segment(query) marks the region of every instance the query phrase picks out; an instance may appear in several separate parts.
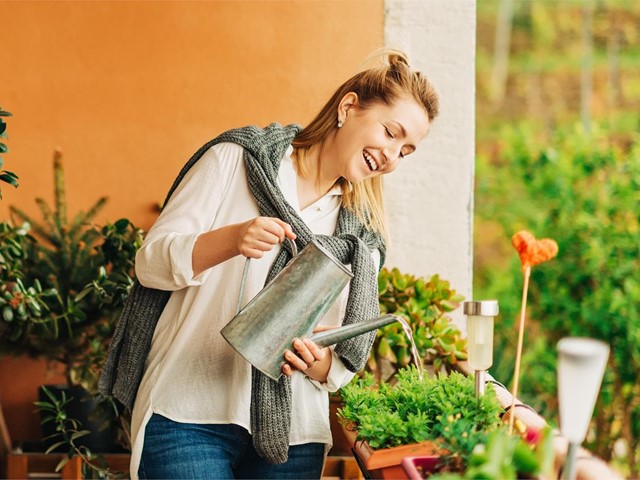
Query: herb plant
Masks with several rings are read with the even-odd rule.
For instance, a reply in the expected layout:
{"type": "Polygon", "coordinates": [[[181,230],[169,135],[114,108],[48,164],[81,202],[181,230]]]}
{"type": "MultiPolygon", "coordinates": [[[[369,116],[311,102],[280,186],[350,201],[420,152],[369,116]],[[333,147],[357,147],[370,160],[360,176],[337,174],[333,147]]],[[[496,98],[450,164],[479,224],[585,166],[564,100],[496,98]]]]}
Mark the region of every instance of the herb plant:
{"type": "Polygon", "coordinates": [[[486,394],[477,399],[475,395],[475,385],[473,379],[457,372],[452,372],[448,375],[422,376],[417,368],[411,366],[399,369],[393,385],[387,382],[377,383],[371,374],[367,373],[361,378],[356,377],[353,382],[341,389],[343,407],[337,411],[342,423],[352,426],[358,433],[358,439],[366,440],[373,449],[397,446],[429,440],[451,453],[447,461],[465,464],[475,445],[486,442],[488,434],[501,426],[500,414],[502,409],[491,386],[487,386],[486,394]]]}

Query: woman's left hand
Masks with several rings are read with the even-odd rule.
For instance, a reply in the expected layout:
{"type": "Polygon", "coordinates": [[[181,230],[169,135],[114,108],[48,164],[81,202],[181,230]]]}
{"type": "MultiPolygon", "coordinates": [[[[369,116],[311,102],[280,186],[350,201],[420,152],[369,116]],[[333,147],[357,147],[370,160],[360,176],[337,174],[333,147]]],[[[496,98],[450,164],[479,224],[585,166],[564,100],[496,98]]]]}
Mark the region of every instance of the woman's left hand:
{"type": "Polygon", "coordinates": [[[291,376],[296,369],[304,373],[310,378],[317,381],[322,382],[326,381],[331,364],[331,353],[329,347],[321,348],[309,339],[295,339],[293,342],[293,348],[295,352],[291,350],[286,350],[284,356],[286,363],[282,366],[282,371],[286,376],[291,376]]]}

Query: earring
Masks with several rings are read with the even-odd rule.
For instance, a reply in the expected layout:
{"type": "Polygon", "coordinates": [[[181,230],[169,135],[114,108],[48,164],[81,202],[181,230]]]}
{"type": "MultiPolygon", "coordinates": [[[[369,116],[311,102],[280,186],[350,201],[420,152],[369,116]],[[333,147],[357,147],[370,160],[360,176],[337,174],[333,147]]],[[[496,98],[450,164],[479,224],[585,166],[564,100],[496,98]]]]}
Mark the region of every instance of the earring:
{"type": "Polygon", "coordinates": [[[338,119],[337,126],[339,128],[341,128],[343,125],[343,121],[339,120],[338,119]]]}

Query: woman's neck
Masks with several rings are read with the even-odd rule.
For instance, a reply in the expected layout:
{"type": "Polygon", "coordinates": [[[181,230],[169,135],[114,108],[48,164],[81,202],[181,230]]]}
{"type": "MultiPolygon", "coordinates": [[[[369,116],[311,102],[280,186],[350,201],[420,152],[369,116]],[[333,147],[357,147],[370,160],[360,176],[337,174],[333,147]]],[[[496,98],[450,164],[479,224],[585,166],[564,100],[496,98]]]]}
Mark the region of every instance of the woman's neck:
{"type": "Polygon", "coordinates": [[[335,184],[339,178],[328,171],[327,161],[319,163],[321,153],[326,153],[320,145],[315,145],[301,152],[297,149],[293,154],[297,157],[295,162],[297,174],[297,192],[301,211],[311,205],[326,194],[335,184]],[[301,162],[304,162],[304,168],[299,167],[301,162]]]}

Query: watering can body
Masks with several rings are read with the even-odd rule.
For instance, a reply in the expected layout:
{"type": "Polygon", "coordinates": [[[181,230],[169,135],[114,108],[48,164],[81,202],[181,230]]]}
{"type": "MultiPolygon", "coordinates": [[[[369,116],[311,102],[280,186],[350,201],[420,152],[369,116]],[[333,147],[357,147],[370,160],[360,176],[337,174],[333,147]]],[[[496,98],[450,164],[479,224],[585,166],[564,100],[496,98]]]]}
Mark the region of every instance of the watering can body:
{"type": "MultiPolygon", "coordinates": [[[[281,369],[284,362],[284,351],[292,348],[292,343],[295,338],[315,338],[310,334],[340,294],[353,275],[347,268],[316,241],[310,241],[300,253],[294,256],[290,263],[243,308],[236,315],[221,331],[222,336],[242,357],[267,376],[277,381],[282,374],[281,369]]],[[[324,332],[319,334],[319,346],[328,346],[341,340],[378,328],[369,322],[364,322],[358,329],[343,327],[336,329],[344,332],[341,336],[334,331],[331,336],[324,332]],[[371,328],[363,330],[365,324],[371,328]]],[[[241,289],[241,298],[249,262],[247,258],[241,289]]],[[[389,319],[388,324],[396,320],[389,319]]]]}

